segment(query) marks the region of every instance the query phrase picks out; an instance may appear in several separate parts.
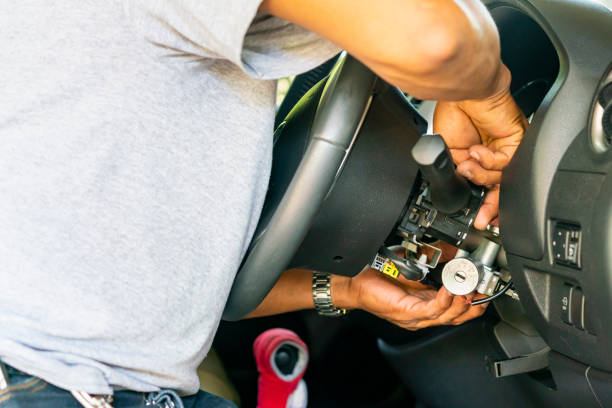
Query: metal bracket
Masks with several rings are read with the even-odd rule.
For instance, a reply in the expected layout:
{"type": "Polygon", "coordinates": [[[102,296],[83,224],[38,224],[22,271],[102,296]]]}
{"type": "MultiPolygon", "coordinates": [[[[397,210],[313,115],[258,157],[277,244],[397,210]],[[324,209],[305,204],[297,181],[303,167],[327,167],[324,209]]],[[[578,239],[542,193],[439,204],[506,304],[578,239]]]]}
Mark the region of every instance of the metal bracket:
{"type": "Polygon", "coordinates": [[[486,358],[487,369],[494,377],[499,378],[536,371],[545,368],[549,366],[549,356],[550,348],[546,347],[539,351],[519,357],[504,360],[494,361],[490,360],[488,356],[486,358]]]}
{"type": "Polygon", "coordinates": [[[420,264],[430,269],[434,269],[438,264],[442,254],[442,250],[441,249],[423,242],[413,239],[412,241],[406,240],[402,241],[402,246],[410,252],[414,253],[418,253],[418,247],[424,247],[433,250],[433,254],[430,261],[423,263],[418,260],[420,264]]]}

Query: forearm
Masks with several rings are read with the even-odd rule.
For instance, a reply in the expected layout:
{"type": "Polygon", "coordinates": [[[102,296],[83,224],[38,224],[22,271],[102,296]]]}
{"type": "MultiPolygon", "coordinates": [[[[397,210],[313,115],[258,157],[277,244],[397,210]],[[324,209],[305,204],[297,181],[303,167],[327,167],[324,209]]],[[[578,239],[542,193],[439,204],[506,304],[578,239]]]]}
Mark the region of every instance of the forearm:
{"type": "MultiPolygon", "coordinates": [[[[331,274],[331,299],[334,307],[348,309],[362,309],[407,329],[414,330],[434,325],[449,324],[458,324],[483,314],[484,308],[480,306],[470,306],[462,296],[453,296],[443,288],[437,292],[417,282],[410,282],[403,279],[392,279],[371,268],[364,268],[359,274],[352,278],[331,274]]],[[[284,273],[259,307],[245,318],[250,318],[314,308],[312,293],[312,270],[289,270],[284,273]]]]}
{"type": "Polygon", "coordinates": [[[262,10],[300,25],[329,39],[362,61],[383,78],[415,96],[425,99],[450,100],[477,99],[492,95],[501,87],[500,82],[509,80],[500,60],[498,34],[493,21],[485,7],[477,0],[333,0],[263,0],[262,10]]]}
{"type": "MultiPolygon", "coordinates": [[[[300,269],[292,269],[284,272],[275,285],[263,301],[253,312],[245,317],[248,318],[259,317],[289,312],[314,308],[314,303],[312,295],[312,271],[300,269]]],[[[337,275],[332,275],[331,280],[331,285],[332,301],[336,307],[345,308],[353,308],[354,306],[352,301],[353,297],[349,294],[350,290],[350,278],[344,277],[337,275]]]]}

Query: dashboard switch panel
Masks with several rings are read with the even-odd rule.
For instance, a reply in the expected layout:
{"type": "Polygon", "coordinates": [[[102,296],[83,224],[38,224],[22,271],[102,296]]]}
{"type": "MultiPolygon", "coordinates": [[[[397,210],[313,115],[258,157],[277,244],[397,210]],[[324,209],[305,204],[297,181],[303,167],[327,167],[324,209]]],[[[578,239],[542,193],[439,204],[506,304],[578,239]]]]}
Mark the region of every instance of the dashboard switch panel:
{"type": "Polygon", "coordinates": [[[578,269],[581,268],[581,240],[582,236],[580,227],[576,225],[566,223],[556,222],[552,232],[551,242],[553,258],[556,264],[567,266],[578,269]]]}

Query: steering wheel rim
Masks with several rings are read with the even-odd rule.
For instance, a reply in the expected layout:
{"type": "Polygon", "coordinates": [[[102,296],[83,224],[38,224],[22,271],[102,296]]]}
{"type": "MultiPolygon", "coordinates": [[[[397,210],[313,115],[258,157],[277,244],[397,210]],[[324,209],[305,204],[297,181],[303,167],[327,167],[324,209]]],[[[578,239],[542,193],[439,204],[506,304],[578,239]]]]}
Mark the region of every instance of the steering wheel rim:
{"type": "Polygon", "coordinates": [[[238,320],[253,311],[267,295],[289,263],[306,235],[318,211],[338,176],[356,138],[372,99],[376,75],[356,59],[343,52],[331,72],[318,104],[312,126],[308,146],[292,179],[279,204],[266,224],[258,226],[248,251],[235,279],[223,315],[224,320],[238,320]]]}

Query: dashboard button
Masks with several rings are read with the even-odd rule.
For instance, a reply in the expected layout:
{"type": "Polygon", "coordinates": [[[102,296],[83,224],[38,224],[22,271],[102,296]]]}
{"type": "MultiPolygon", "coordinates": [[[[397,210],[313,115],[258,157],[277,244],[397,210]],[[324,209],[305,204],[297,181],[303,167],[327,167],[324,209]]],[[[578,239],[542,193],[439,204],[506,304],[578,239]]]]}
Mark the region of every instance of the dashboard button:
{"type": "Polygon", "coordinates": [[[591,302],[588,301],[586,297],[583,297],[583,316],[584,330],[585,330],[592,334],[597,334],[596,331],[592,313],[591,313],[591,302]]]}

